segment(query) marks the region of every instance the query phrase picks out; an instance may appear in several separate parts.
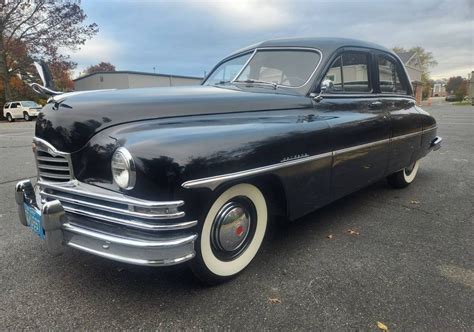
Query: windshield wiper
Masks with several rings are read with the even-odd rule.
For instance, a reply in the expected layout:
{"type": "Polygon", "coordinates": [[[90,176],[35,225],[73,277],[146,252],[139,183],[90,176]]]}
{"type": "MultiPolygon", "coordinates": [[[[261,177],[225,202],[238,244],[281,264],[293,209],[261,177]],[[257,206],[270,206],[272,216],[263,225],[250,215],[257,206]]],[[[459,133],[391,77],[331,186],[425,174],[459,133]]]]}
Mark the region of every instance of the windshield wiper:
{"type": "Polygon", "coordinates": [[[244,81],[235,80],[234,82],[240,83],[253,84],[267,84],[272,86],[274,90],[275,89],[276,89],[278,85],[277,83],[260,80],[248,79],[244,81]]]}
{"type": "Polygon", "coordinates": [[[213,83],[215,84],[213,85],[221,85],[226,84],[232,82],[229,80],[222,80],[218,82],[213,83]]]}

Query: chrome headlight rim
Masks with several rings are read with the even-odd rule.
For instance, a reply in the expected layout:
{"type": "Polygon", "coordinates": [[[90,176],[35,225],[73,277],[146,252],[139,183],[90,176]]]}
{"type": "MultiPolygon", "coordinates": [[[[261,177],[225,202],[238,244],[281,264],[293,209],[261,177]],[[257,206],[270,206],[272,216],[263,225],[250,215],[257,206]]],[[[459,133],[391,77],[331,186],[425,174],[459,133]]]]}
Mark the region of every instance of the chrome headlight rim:
{"type": "Polygon", "coordinates": [[[122,189],[129,190],[133,189],[136,183],[136,166],[133,158],[130,152],[124,147],[120,147],[116,149],[112,156],[111,164],[112,176],[114,183],[122,189]],[[127,185],[125,186],[120,185],[116,180],[113,170],[114,166],[113,165],[113,161],[116,154],[120,154],[122,158],[125,163],[128,173],[129,177],[127,185]]]}

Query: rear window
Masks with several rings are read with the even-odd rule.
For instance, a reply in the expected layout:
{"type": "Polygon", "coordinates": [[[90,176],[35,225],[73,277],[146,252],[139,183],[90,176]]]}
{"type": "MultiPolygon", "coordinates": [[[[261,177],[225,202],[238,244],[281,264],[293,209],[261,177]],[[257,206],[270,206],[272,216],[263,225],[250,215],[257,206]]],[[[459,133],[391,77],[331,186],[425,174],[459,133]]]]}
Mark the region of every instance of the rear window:
{"type": "Polygon", "coordinates": [[[381,93],[407,94],[407,89],[406,85],[401,82],[399,74],[401,70],[400,66],[396,62],[390,58],[384,55],[378,55],[378,66],[380,87],[381,93]]]}
{"type": "Polygon", "coordinates": [[[4,106],[4,108],[9,108],[10,104],[11,103],[6,103],[4,106]]]}

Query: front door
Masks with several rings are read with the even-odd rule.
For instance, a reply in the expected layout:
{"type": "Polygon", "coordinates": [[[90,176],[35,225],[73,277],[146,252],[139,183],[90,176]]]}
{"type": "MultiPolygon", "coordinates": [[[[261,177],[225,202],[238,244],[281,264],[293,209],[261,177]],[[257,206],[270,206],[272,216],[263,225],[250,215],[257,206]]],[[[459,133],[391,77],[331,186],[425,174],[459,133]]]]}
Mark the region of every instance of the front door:
{"type": "Polygon", "coordinates": [[[329,85],[320,102],[315,104],[317,110],[325,113],[326,118],[330,128],[330,142],[334,154],[331,177],[331,199],[336,199],[376,181],[385,175],[389,157],[389,149],[390,127],[389,115],[374,92],[374,76],[373,54],[369,50],[344,50],[333,62],[326,74],[324,79],[329,85]]]}

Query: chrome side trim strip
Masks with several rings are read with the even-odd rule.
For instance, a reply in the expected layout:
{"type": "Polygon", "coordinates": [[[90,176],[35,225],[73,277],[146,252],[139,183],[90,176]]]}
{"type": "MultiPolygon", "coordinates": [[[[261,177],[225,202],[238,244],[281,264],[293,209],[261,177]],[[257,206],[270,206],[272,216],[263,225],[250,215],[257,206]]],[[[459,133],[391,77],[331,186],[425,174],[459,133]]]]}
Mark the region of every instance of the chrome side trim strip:
{"type": "Polygon", "coordinates": [[[339,155],[357,150],[374,147],[380,145],[385,144],[390,142],[390,139],[385,139],[377,141],[376,141],[360,145],[358,145],[347,148],[336,150],[334,152],[334,156],[338,156],[339,155]]]}
{"type": "Polygon", "coordinates": [[[413,133],[401,135],[394,137],[391,138],[390,141],[396,141],[420,135],[424,132],[422,131],[418,131],[413,133]]]}
{"type": "Polygon", "coordinates": [[[192,188],[205,187],[213,190],[220,184],[226,181],[248,176],[251,176],[264,173],[275,170],[299,164],[326,158],[332,157],[332,152],[328,152],[321,154],[317,155],[298,159],[287,162],[265,166],[249,170],[243,171],[217,176],[210,177],[194,180],[187,181],[182,184],[182,187],[187,188],[192,188]]]}
{"type": "Polygon", "coordinates": [[[185,213],[181,211],[174,213],[170,214],[150,213],[147,214],[113,207],[105,205],[98,204],[73,198],[66,197],[42,191],[41,190],[40,195],[48,198],[60,200],[63,204],[63,202],[86,207],[118,214],[141,218],[154,220],[155,219],[171,219],[183,217],[185,213]]]}
{"type": "Polygon", "coordinates": [[[423,129],[423,132],[426,132],[434,130],[438,128],[437,125],[436,125],[423,129]]]}
{"type": "Polygon", "coordinates": [[[140,248],[170,248],[187,244],[193,242],[197,238],[197,234],[189,235],[182,238],[162,240],[148,241],[150,240],[142,240],[115,236],[91,230],[76,226],[70,223],[64,223],[62,226],[63,230],[71,232],[75,234],[82,235],[102,241],[117,244],[133,247],[140,248]]]}
{"type": "Polygon", "coordinates": [[[149,201],[138,199],[120,194],[115,192],[75,181],[70,181],[60,185],[42,181],[38,181],[37,184],[42,188],[49,188],[55,190],[86,197],[107,201],[114,203],[118,203],[136,206],[146,208],[178,207],[184,205],[184,201],[181,200],[177,201],[149,201]]]}
{"type": "Polygon", "coordinates": [[[335,156],[361,149],[369,148],[399,140],[423,134],[425,132],[436,129],[438,126],[434,126],[427,129],[412,133],[381,140],[354,146],[325,153],[311,156],[283,163],[270,165],[248,170],[216,176],[187,181],[182,184],[182,187],[187,189],[196,188],[207,188],[214,190],[219,185],[226,181],[237,179],[242,177],[251,176],[298,164],[335,156]]]}

